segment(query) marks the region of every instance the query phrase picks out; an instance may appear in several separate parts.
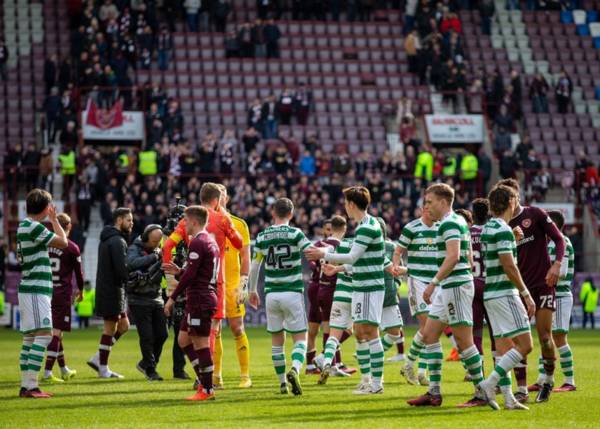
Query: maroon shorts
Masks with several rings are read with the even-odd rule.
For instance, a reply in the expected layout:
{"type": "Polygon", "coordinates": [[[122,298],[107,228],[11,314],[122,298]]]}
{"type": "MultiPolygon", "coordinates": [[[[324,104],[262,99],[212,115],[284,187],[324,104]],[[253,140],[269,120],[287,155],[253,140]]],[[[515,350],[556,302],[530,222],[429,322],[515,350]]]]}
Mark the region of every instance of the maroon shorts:
{"type": "Polygon", "coordinates": [[[335,288],[324,287],[320,287],[318,293],[318,305],[320,316],[322,322],[329,322],[335,288]]]}
{"type": "Polygon", "coordinates": [[[115,316],[104,317],[103,320],[106,321],[118,322],[121,319],[125,319],[127,318],[127,314],[126,312],[122,312],[115,316]]]}
{"type": "Polygon", "coordinates": [[[536,306],[536,311],[542,309],[547,309],[552,311],[556,311],[555,298],[555,287],[550,287],[544,284],[528,289],[536,306]]]}
{"type": "Polygon", "coordinates": [[[213,315],[215,314],[216,309],[210,309],[190,308],[186,307],[184,317],[180,325],[180,330],[186,331],[190,336],[203,337],[210,337],[213,315]]]}
{"type": "Polygon", "coordinates": [[[309,283],[307,294],[308,296],[309,307],[308,318],[309,323],[316,323],[320,324],[322,320],[321,319],[321,314],[319,306],[319,283],[309,283]]]}
{"type": "Polygon", "coordinates": [[[52,304],[52,322],[53,328],[61,331],[70,332],[71,330],[71,306],[62,305],[56,306],[52,304]]]}
{"type": "Polygon", "coordinates": [[[474,296],[472,305],[473,311],[473,328],[474,330],[483,328],[483,324],[486,313],[484,305],[483,297],[485,285],[485,282],[475,278],[474,283],[474,296]]]}

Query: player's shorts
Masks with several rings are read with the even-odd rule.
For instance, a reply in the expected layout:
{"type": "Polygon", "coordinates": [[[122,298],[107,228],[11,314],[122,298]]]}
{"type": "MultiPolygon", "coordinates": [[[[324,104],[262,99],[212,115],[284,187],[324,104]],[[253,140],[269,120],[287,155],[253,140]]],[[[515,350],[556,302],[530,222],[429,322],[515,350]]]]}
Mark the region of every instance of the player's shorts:
{"type": "Polygon", "coordinates": [[[267,331],[271,333],[276,333],[284,331],[294,334],[307,331],[307,320],[303,293],[295,292],[285,291],[287,292],[270,292],[266,296],[267,331]]]}
{"type": "Polygon", "coordinates": [[[493,334],[495,338],[512,338],[526,332],[530,332],[530,325],[526,309],[520,297],[515,295],[511,295],[485,301],[485,305],[492,328],[493,334]]]}
{"type": "Polygon", "coordinates": [[[227,319],[233,318],[244,317],[245,315],[245,306],[243,303],[239,304],[237,303],[238,295],[238,290],[239,284],[235,284],[229,285],[226,284],[225,292],[225,314],[227,319]]]}
{"type": "Polygon", "coordinates": [[[103,317],[103,320],[106,321],[118,322],[121,319],[125,319],[127,318],[127,314],[126,312],[122,312],[115,316],[109,316],[103,317]]]}
{"type": "MultiPolygon", "coordinates": [[[[423,293],[428,286],[429,285],[421,281],[410,277],[408,278],[409,300],[409,304],[411,315],[412,317],[422,314],[428,314],[431,308],[431,306],[424,301],[423,297],[423,293]]],[[[437,288],[432,297],[432,303],[434,297],[437,292],[437,288]]]]}
{"type": "Polygon", "coordinates": [[[473,329],[482,329],[484,324],[484,320],[486,317],[486,312],[483,298],[485,285],[485,281],[478,279],[474,279],[474,296],[472,305],[473,309],[473,329]]]}
{"type": "Polygon", "coordinates": [[[553,316],[553,321],[552,332],[561,333],[569,333],[570,321],[573,305],[573,295],[567,295],[565,296],[560,296],[556,297],[556,310],[553,316]]]}
{"type": "Polygon", "coordinates": [[[186,307],[183,320],[181,321],[180,330],[187,332],[190,336],[205,337],[209,337],[210,335],[214,310],[186,307]]]}
{"type": "Polygon", "coordinates": [[[64,305],[52,305],[52,322],[53,328],[62,331],[67,332],[71,332],[71,307],[64,305]]]}
{"type": "Polygon", "coordinates": [[[320,286],[318,294],[318,303],[321,321],[324,322],[329,322],[332,307],[335,288],[325,287],[320,286]]]}
{"type": "Polygon", "coordinates": [[[319,283],[310,282],[307,290],[307,294],[309,307],[308,318],[309,323],[315,323],[320,324],[322,320],[321,319],[321,312],[320,312],[318,299],[319,299],[319,283]]]}
{"type": "Polygon", "coordinates": [[[555,298],[555,288],[544,284],[528,289],[536,306],[536,311],[542,309],[548,309],[552,311],[556,311],[555,298]]]}
{"type": "Polygon", "coordinates": [[[224,283],[218,283],[217,288],[217,305],[216,310],[211,318],[218,320],[223,320],[225,317],[225,310],[226,306],[225,299],[226,299],[225,294],[225,287],[224,283]]]}
{"type": "Polygon", "coordinates": [[[385,294],[385,290],[366,292],[362,292],[354,290],[352,296],[352,319],[355,324],[367,324],[377,326],[381,325],[381,321],[383,309],[383,303],[385,294]]]}
{"type": "Polygon", "coordinates": [[[53,326],[52,323],[51,297],[42,294],[18,293],[18,299],[20,315],[20,331],[25,334],[45,330],[51,330],[53,326]]]}
{"type": "Polygon", "coordinates": [[[352,304],[349,302],[338,301],[334,301],[332,304],[329,320],[330,328],[333,328],[343,330],[351,329],[353,324],[352,319],[352,304]]]}
{"type": "Polygon", "coordinates": [[[450,326],[473,326],[473,310],[472,305],[474,294],[474,287],[473,283],[468,283],[455,288],[445,289],[439,289],[432,301],[431,309],[428,316],[429,318],[440,321],[450,326]]]}
{"type": "Polygon", "coordinates": [[[395,304],[396,305],[388,306],[383,308],[381,324],[381,329],[384,330],[392,328],[398,328],[403,326],[403,319],[401,314],[399,305],[395,304]]]}

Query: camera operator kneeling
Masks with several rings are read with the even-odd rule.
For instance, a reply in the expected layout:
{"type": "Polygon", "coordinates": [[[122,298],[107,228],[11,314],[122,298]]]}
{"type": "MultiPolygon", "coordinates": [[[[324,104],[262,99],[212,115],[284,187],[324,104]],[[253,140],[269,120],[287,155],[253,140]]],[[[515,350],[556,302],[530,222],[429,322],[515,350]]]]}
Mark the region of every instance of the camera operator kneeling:
{"type": "Polygon", "coordinates": [[[162,230],[160,225],[153,224],[147,226],[142,234],[129,246],[127,254],[127,264],[129,271],[129,279],[127,285],[127,294],[129,307],[138,331],[142,360],[135,366],[149,381],[164,380],[156,371],[163,345],[168,336],[167,322],[163,311],[164,305],[161,292],[161,281],[163,274],[161,268],[162,260],[159,247],[162,237],[162,230]]]}

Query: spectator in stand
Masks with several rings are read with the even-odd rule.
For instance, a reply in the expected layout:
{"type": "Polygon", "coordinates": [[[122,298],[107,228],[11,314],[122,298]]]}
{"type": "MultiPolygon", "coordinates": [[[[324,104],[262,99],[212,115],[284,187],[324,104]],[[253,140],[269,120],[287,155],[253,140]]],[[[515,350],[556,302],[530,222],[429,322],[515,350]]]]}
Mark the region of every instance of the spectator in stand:
{"type": "Polygon", "coordinates": [[[114,20],[118,19],[119,15],[119,11],[117,7],[113,4],[111,0],[104,0],[103,4],[100,8],[98,13],[98,17],[102,23],[104,23],[110,20],[114,20]]]}
{"type": "Polygon", "coordinates": [[[201,0],[186,0],[182,3],[185,10],[188,29],[191,32],[198,32],[199,12],[201,5],[201,0]]]}
{"type": "Polygon", "coordinates": [[[266,139],[272,139],[277,138],[278,134],[278,119],[279,113],[278,104],[274,95],[270,95],[265,101],[262,106],[261,118],[263,125],[263,137],[266,139]]]}
{"type": "Polygon", "coordinates": [[[58,93],[58,87],[52,87],[49,94],[46,98],[44,104],[44,109],[46,116],[46,127],[50,144],[55,142],[56,134],[60,125],[61,113],[61,99],[58,93]]]}
{"type": "Polygon", "coordinates": [[[514,118],[518,120],[522,118],[522,86],[520,74],[518,70],[512,69],[510,73],[510,88],[512,88],[510,103],[514,114],[514,118]]]}
{"type": "Polygon", "coordinates": [[[250,23],[243,23],[238,30],[237,36],[240,47],[240,57],[245,58],[254,58],[254,47],[252,39],[252,27],[250,23]]]}
{"type": "Polygon", "coordinates": [[[53,157],[49,149],[47,147],[42,149],[40,158],[39,167],[39,182],[37,186],[43,189],[47,190],[51,193],[53,193],[53,174],[54,172],[53,157]]]}
{"type": "Polygon", "coordinates": [[[251,126],[247,128],[242,137],[242,141],[244,149],[244,153],[247,155],[254,151],[256,149],[257,145],[260,141],[260,137],[255,127],[251,126]]]}
{"type": "Polygon", "coordinates": [[[516,156],[520,166],[523,167],[528,156],[530,151],[533,150],[533,146],[531,143],[529,135],[525,133],[517,145],[515,151],[516,156]]]}
{"type": "Polygon", "coordinates": [[[7,69],[7,65],[9,57],[9,52],[4,40],[1,36],[0,39],[0,77],[3,81],[7,81],[8,79],[7,69]]]}
{"type": "Polygon", "coordinates": [[[531,185],[532,194],[530,198],[531,201],[537,201],[541,202],[545,201],[546,195],[549,188],[552,184],[552,177],[549,172],[540,165],[540,168],[533,178],[531,185]]]}
{"type": "Polygon", "coordinates": [[[222,174],[229,175],[233,172],[234,158],[234,147],[232,143],[227,140],[228,134],[233,132],[229,130],[226,132],[220,148],[220,152],[219,156],[220,160],[220,171],[222,174]]]}
{"type": "Polygon", "coordinates": [[[22,167],[24,171],[25,183],[26,189],[29,190],[34,189],[38,182],[39,172],[39,164],[41,155],[35,144],[36,143],[29,143],[26,150],[23,155],[22,162],[22,167]]]}
{"type": "Polygon", "coordinates": [[[444,11],[443,16],[440,23],[439,29],[442,34],[445,35],[454,33],[458,35],[462,33],[462,26],[461,22],[456,13],[448,11],[444,11]]]}
{"type": "Polygon", "coordinates": [[[290,125],[291,121],[294,111],[294,97],[291,92],[287,87],[283,92],[279,99],[278,105],[279,107],[279,116],[281,125],[290,125]]]}
{"type": "Polygon", "coordinates": [[[240,56],[240,45],[239,40],[235,31],[231,31],[225,38],[225,52],[226,58],[236,58],[240,56]]]}
{"type": "Polygon", "coordinates": [[[492,19],[495,13],[495,4],[494,0],[481,0],[479,8],[480,15],[481,21],[481,30],[484,35],[491,35],[492,19]]]}
{"type": "Polygon", "coordinates": [[[260,99],[256,98],[249,107],[247,117],[247,123],[248,127],[251,127],[255,129],[259,132],[262,132],[264,128],[263,117],[263,105],[260,99]]]}
{"type": "Polygon", "coordinates": [[[294,110],[298,124],[303,126],[307,125],[308,119],[309,114],[312,103],[312,91],[309,89],[307,89],[304,82],[300,82],[298,87],[295,92],[294,97],[294,110]]]}
{"type": "Polygon", "coordinates": [[[267,58],[279,58],[280,56],[279,41],[282,36],[282,34],[279,28],[273,19],[269,19],[266,24],[264,28],[264,38],[266,45],[267,54],[267,58]]]}
{"type": "Polygon", "coordinates": [[[561,72],[555,88],[555,92],[558,108],[558,112],[564,114],[568,113],[569,108],[571,104],[571,98],[573,87],[571,79],[564,69],[561,72]]]}
{"type": "Polygon", "coordinates": [[[510,113],[506,104],[502,104],[497,115],[496,115],[494,119],[494,123],[496,127],[501,127],[509,131],[513,131],[515,129],[513,117],[510,113]]]}
{"type": "Polygon", "coordinates": [[[488,185],[492,172],[492,161],[487,154],[484,148],[480,148],[477,155],[479,170],[478,174],[482,181],[483,188],[482,193],[487,196],[488,185]]]}
{"type": "Polygon", "coordinates": [[[532,101],[533,113],[549,113],[547,94],[550,88],[543,74],[537,73],[530,83],[529,92],[529,97],[532,101]]]}
{"type": "Polygon", "coordinates": [[[45,60],[44,67],[45,94],[48,95],[50,94],[52,88],[56,86],[57,82],[58,66],[57,54],[53,54],[45,60]]]}
{"type": "Polygon", "coordinates": [[[421,44],[417,30],[412,30],[405,38],[404,46],[407,57],[408,62],[409,72],[414,73],[418,73],[419,67],[418,60],[419,56],[419,52],[421,48],[421,44]]]}
{"type": "Polygon", "coordinates": [[[251,30],[252,42],[254,46],[254,58],[266,58],[266,48],[264,30],[265,27],[260,19],[257,19],[251,30]]]}
{"type": "Polygon", "coordinates": [[[76,204],[78,220],[83,230],[87,232],[90,222],[91,208],[93,203],[91,187],[86,176],[82,174],[79,178],[79,182],[77,186],[76,195],[76,204]]]}
{"type": "Polygon", "coordinates": [[[501,156],[499,165],[500,175],[504,178],[516,178],[516,173],[518,166],[517,160],[511,150],[506,150],[501,156]]]}
{"type": "Polygon", "coordinates": [[[161,32],[158,36],[157,44],[158,56],[158,66],[161,71],[167,71],[172,51],[173,49],[173,41],[171,33],[169,31],[168,27],[163,25],[161,28],[161,32]]]}
{"type": "Polygon", "coordinates": [[[315,175],[316,171],[316,164],[315,159],[309,150],[305,150],[303,156],[300,161],[299,166],[299,170],[300,174],[311,177],[315,175]]]}
{"type": "Polygon", "coordinates": [[[503,126],[498,126],[495,133],[494,138],[494,152],[497,158],[501,158],[503,153],[512,149],[512,141],[511,136],[507,128],[503,126]]]}
{"type": "Polygon", "coordinates": [[[231,11],[231,5],[229,1],[223,0],[215,0],[213,7],[213,20],[215,24],[215,28],[217,32],[225,33],[226,27],[227,18],[231,11]]]}
{"type": "Polygon", "coordinates": [[[529,151],[526,158],[523,163],[523,168],[525,175],[525,186],[529,185],[534,177],[538,174],[542,167],[542,165],[536,154],[535,150],[532,147],[529,151]]]}

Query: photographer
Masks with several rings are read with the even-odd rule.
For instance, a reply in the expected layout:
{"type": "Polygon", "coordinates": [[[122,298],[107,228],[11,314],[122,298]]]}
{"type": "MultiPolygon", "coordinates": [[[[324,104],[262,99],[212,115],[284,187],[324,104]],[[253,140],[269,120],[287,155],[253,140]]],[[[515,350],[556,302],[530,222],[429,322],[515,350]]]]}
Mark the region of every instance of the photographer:
{"type": "Polygon", "coordinates": [[[161,292],[161,282],[163,274],[161,270],[162,259],[159,246],[163,235],[161,225],[151,224],[146,227],[141,235],[129,247],[127,253],[127,265],[129,269],[129,278],[127,284],[127,293],[129,307],[138,331],[142,360],[135,366],[149,381],[163,381],[162,377],[155,371],[161,354],[163,345],[168,336],[167,322],[163,310],[164,304],[161,292]]]}

